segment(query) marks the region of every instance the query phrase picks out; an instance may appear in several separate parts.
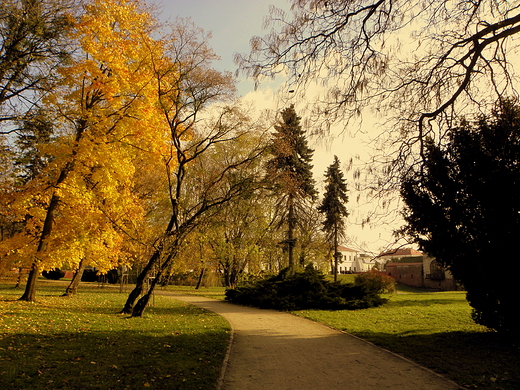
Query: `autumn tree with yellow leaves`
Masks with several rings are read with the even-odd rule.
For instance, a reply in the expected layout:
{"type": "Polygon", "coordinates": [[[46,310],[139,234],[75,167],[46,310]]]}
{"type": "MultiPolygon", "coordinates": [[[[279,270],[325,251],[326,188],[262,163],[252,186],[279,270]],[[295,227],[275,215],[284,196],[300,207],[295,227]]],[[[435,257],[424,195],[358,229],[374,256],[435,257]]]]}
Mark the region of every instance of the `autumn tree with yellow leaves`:
{"type": "Polygon", "coordinates": [[[234,100],[235,86],[231,74],[214,70],[210,63],[217,58],[207,43],[208,36],[188,22],[180,20],[168,26],[170,30],[166,35],[147,8],[137,1],[115,0],[91,0],[85,4],[81,16],[71,20],[70,43],[75,49],[68,62],[58,68],[59,82],[45,97],[40,106],[53,130],[46,142],[33,145],[38,156],[46,156],[45,163],[30,179],[16,185],[14,191],[2,194],[2,203],[19,228],[14,234],[0,242],[0,255],[12,261],[29,262],[31,270],[22,300],[35,301],[36,281],[41,270],[65,265],[79,272],[88,264],[104,272],[129,261],[127,257],[148,255],[123,311],[141,317],[156,285],[172,266],[185,240],[197,225],[214,216],[222,205],[257,185],[254,170],[249,169],[263,149],[260,136],[245,153],[230,154],[218,165],[209,157],[221,144],[231,148],[251,133],[262,131],[262,124],[253,123],[234,100]],[[168,212],[158,216],[159,205],[164,206],[165,198],[168,204],[168,212]]]}
{"type": "Polygon", "coordinates": [[[84,6],[84,11],[75,23],[69,38],[78,46],[71,61],[59,69],[62,81],[45,99],[45,111],[52,116],[55,129],[52,141],[42,146],[41,153],[52,156],[51,161],[40,174],[18,189],[7,204],[11,212],[23,221],[23,230],[1,243],[4,253],[15,253],[31,261],[31,270],[22,300],[34,301],[36,282],[41,268],[49,269],[67,262],[74,269],[84,258],[103,272],[113,268],[122,254],[123,242],[143,216],[143,208],[133,188],[137,162],[144,159],[158,160],[167,147],[167,123],[159,113],[157,84],[152,82],[154,78],[154,59],[162,57],[161,44],[151,37],[158,25],[148,11],[140,3],[121,0],[94,0],[84,6]]]}

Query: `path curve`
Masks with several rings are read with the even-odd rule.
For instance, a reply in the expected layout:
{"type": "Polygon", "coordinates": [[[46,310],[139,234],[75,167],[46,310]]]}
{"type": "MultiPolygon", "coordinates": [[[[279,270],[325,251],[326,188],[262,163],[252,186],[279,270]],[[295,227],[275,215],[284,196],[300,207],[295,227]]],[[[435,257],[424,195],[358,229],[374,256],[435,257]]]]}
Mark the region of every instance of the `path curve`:
{"type": "Polygon", "coordinates": [[[223,378],[219,387],[223,390],[334,390],[338,389],[359,390],[369,389],[430,390],[453,390],[462,388],[453,382],[417,364],[356,337],[304,318],[281,312],[240,306],[226,302],[198,296],[180,295],[173,293],[164,293],[173,298],[201,307],[221,315],[230,323],[234,334],[228,357],[223,368],[223,378]]]}

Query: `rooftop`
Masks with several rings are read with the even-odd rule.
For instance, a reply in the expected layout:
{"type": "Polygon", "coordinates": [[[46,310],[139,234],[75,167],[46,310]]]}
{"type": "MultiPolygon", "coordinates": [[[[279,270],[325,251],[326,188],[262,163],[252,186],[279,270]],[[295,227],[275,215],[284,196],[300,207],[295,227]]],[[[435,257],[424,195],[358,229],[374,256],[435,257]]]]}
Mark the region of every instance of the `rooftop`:
{"type": "Polygon", "coordinates": [[[356,250],[352,249],[339,245],[338,244],[337,250],[343,252],[359,252],[356,250]]]}
{"type": "Polygon", "coordinates": [[[412,248],[399,248],[391,250],[382,253],[377,256],[379,257],[396,257],[417,256],[423,256],[423,253],[412,248]]]}

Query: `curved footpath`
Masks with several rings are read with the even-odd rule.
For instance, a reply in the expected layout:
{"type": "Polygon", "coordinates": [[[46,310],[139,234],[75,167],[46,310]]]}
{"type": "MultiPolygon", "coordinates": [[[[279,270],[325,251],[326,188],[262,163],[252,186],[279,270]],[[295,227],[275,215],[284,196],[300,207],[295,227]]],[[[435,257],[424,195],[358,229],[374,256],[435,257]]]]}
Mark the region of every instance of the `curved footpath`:
{"type": "Polygon", "coordinates": [[[173,298],[198,306],[222,315],[231,324],[233,335],[228,357],[224,363],[222,379],[219,384],[220,390],[327,390],[346,389],[350,390],[373,389],[422,390],[447,390],[462,389],[458,385],[425,368],[406,359],[353,336],[312,321],[286,313],[240,306],[204,297],[163,293],[173,298]]]}

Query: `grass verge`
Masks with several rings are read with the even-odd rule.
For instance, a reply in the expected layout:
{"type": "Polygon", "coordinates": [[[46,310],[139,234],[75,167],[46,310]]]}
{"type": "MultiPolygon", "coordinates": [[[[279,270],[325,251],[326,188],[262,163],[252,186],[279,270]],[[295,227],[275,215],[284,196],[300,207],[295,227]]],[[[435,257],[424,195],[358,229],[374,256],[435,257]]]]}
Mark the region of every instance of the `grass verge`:
{"type": "Polygon", "coordinates": [[[119,294],[116,289],[100,288],[95,285],[82,285],[78,296],[71,298],[60,297],[66,284],[62,282],[47,282],[42,280],[39,285],[38,303],[18,302],[21,291],[4,285],[0,287],[0,389],[143,389],[214,389],[217,383],[230,334],[229,324],[221,317],[212,313],[166,297],[156,296],[152,307],[148,308],[143,318],[131,318],[117,313],[123,306],[127,294],[119,294]]]}

